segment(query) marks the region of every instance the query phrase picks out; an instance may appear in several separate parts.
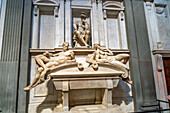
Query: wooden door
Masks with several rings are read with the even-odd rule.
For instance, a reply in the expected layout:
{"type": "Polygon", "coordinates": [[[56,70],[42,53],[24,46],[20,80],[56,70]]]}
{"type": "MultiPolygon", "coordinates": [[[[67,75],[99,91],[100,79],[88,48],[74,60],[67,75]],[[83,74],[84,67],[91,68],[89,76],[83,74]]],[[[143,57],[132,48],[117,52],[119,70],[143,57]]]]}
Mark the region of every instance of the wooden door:
{"type": "Polygon", "coordinates": [[[166,81],[167,89],[168,95],[170,95],[170,57],[164,57],[163,60],[164,68],[166,81]]]}

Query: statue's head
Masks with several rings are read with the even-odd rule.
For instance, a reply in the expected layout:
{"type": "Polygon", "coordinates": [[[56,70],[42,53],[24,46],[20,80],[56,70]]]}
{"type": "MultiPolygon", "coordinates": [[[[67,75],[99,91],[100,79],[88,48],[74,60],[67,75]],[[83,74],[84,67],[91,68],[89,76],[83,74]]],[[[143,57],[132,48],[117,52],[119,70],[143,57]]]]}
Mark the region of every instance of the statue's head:
{"type": "Polygon", "coordinates": [[[94,44],[94,49],[98,49],[100,46],[100,44],[94,44]]]}
{"type": "Polygon", "coordinates": [[[46,52],[42,54],[45,56],[48,56],[49,54],[49,52],[48,51],[44,51],[46,52]]]}
{"type": "Polygon", "coordinates": [[[69,44],[68,42],[64,42],[62,46],[64,51],[68,50],[69,44]]]}
{"type": "Polygon", "coordinates": [[[85,12],[81,12],[81,16],[80,14],[81,18],[82,19],[86,19],[86,16],[85,12]]]}

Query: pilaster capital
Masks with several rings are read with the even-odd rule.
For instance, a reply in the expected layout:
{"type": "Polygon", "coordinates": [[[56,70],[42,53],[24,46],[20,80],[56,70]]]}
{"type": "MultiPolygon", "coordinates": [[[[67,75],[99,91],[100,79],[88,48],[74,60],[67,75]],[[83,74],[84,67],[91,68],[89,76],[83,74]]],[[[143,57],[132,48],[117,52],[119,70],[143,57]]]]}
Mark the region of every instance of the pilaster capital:
{"type": "Polygon", "coordinates": [[[37,16],[39,9],[37,5],[34,5],[34,16],[37,16]]]}
{"type": "Polygon", "coordinates": [[[103,16],[105,20],[107,18],[107,14],[105,9],[103,12],[103,16]]]}
{"type": "Polygon", "coordinates": [[[54,12],[55,17],[58,17],[58,7],[55,7],[54,12]]]}
{"type": "Polygon", "coordinates": [[[102,0],[98,0],[98,3],[102,3],[102,0]]]}

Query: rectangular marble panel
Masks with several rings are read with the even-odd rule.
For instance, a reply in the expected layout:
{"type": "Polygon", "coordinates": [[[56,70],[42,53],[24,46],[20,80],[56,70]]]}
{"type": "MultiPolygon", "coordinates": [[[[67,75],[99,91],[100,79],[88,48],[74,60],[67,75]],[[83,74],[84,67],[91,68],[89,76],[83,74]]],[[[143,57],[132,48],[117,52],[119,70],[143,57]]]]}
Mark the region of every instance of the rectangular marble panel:
{"type": "MultiPolygon", "coordinates": [[[[169,33],[170,29],[170,23],[169,25],[170,19],[169,20],[170,17],[168,18],[165,17],[165,11],[161,14],[157,14],[158,24],[160,37],[160,41],[164,43],[164,49],[170,49],[170,37],[169,39],[170,35],[170,31],[169,33]]],[[[167,10],[166,8],[165,10],[167,10]]]]}
{"type": "Polygon", "coordinates": [[[87,0],[72,0],[71,5],[75,5],[84,6],[90,6],[91,5],[91,1],[87,0]]]}
{"type": "Polygon", "coordinates": [[[39,30],[40,28],[39,34],[40,32],[39,43],[39,48],[45,49],[54,48],[54,44],[55,28],[55,19],[53,13],[54,12],[49,11],[51,12],[41,12],[40,15],[40,21],[39,28],[40,26],[39,30]]]}
{"type": "Polygon", "coordinates": [[[94,104],[95,100],[95,89],[87,89],[85,90],[70,90],[69,97],[70,101],[69,99],[70,103],[70,106],[80,105],[85,104],[83,105],[87,104],[85,105],[94,104]]]}
{"type": "Polygon", "coordinates": [[[107,35],[108,33],[107,37],[108,35],[109,48],[115,49],[119,49],[120,48],[119,31],[118,20],[115,16],[115,18],[113,17],[111,18],[107,18],[107,35]]]}
{"type": "Polygon", "coordinates": [[[70,89],[81,89],[96,88],[106,88],[107,87],[106,80],[90,80],[82,81],[84,80],[80,81],[82,80],[78,81],[70,81],[70,89]]]}

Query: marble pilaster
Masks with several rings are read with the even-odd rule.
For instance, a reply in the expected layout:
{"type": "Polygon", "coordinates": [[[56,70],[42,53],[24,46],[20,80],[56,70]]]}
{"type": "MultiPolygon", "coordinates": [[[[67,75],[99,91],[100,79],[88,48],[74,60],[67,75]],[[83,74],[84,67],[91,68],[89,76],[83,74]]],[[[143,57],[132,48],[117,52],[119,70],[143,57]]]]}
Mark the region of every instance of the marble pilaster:
{"type": "Polygon", "coordinates": [[[128,49],[127,42],[127,38],[125,25],[125,21],[124,12],[122,11],[121,10],[118,16],[119,29],[120,41],[119,40],[120,44],[120,48],[123,49],[128,49]]]}
{"type": "Polygon", "coordinates": [[[65,5],[65,41],[70,43],[70,48],[72,43],[71,38],[72,38],[71,35],[71,1],[70,0],[66,0],[65,5]]]}
{"type": "Polygon", "coordinates": [[[96,0],[93,0],[92,3],[92,13],[91,11],[92,15],[91,13],[92,23],[92,45],[96,43],[99,43],[98,28],[98,18],[97,7],[96,0]]]}
{"type": "Polygon", "coordinates": [[[54,11],[55,23],[55,40],[54,44],[55,48],[59,47],[60,42],[59,44],[60,36],[60,29],[59,31],[60,28],[59,23],[60,25],[59,20],[59,18],[57,12],[58,14],[58,7],[55,7],[54,11]]]}
{"type": "Polygon", "coordinates": [[[33,22],[33,29],[32,42],[32,48],[36,49],[40,46],[38,45],[39,37],[39,10],[38,6],[35,5],[34,7],[34,11],[33,22]]]}
{"type": "Polygon", "coordinates": [[[59,14],[59,25],[58,23],[59,29],[58,29],[60,32],[60,37],[58,39],[59,45],[57,46],[61,47],[63,42],[64,42],[64,37],[65,39],[64,34],[64,0],[60,0],[59,14]]]}
{"type": "Polygon", "coordinates": [[[4,25],[5,19],[6,5],[6,1],[8,0],[0,0],[1,4],[2,3],[1,6],[3,7],[0,7],[0,60],[1,58],[1,53],[2,47],[3,33],[4,25]],[[2,1],[3,1],[4,2],[2,2],[2,1]]]}
{"type": "Polygon", "coordinates": [[[116,87],[117,87],[119,80],[120,79],[116,79],[112,80],[108,79],[107,82],[107,87],[104,92],[102,104],[106,106],[107,108],[112,106],[112,89],[116,87]]]}
{"type": "Polygon", "coordinates": [[[108,40],[108,36],[107,31],[108,33],[107,28],[107,16],[106,11],[105,9],[103,13],[104,23],[104,35],[106,48],[110,47],[109,46],[108,40]]]}
{"type": "Polygon", "coordinates": [[[99,32],[100,46],[104,46],[105,47],[106,46],[105,42],[104,29],[104,24],[103,17],[103,13],[102,0],[99,0],[98,3],[98,20],[99,24],[98,22],[99,26],[98,24],[99,32]]]}
{"type": "Polygon", "coordinates": [[[63,111],[69,111],[69,82],[67,81],[64,81],[63,84],[62,92],[63,91],[62,93],[63,99],[63,111]]]}

